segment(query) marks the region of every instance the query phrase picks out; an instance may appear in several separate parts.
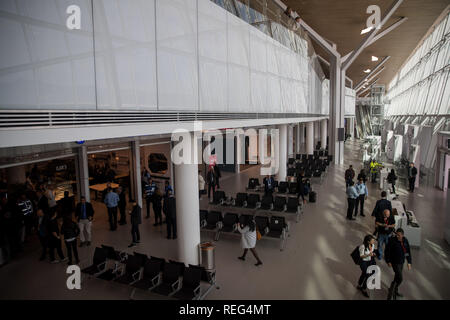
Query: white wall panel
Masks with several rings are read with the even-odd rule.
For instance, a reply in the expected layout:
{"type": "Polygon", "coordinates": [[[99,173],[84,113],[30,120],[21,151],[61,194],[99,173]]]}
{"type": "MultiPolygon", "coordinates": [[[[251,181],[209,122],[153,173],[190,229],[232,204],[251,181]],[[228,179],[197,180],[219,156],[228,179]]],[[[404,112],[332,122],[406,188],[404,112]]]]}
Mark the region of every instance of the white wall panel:
{"type": "Polygon", "coordinates": [[[281,106],[281,100],[282,102],[281,93],[280,81],[279,77],[275,76],[269,74],[267,78],[267,101],[268,107],[271,111],[269,112],[283,112],[281,106]]]}
{"type": "Polygon", "coordinates": [[[197,22],[196,1],[166,0],[156,0],[157,34],[158,87],[159,99],[159,110],[198,110],[198,74],[197,51],[197,22]]]}
{"type": "Polygon", "coordinates": [[[250,27],[247,23],[235,16],[230,13],[227,13],[227,17],[228,39],[228,62],[232,64],[243,66],[248,68],[250,64],[249,63],[249,59],[250,33],[249,29],[250,27]]]}
{"type": "Polygon", "coordinates": [[[229,107],[228,111],[233,112],[248,112],[250,104],[250,80],[249,69],[247,68],[233,65],[229,65],[228,69],[229,75],[228,80],[228,84],[229,92],[228,90],[229,107]]]}
{"type": "Polygon", "coordinates": [[[267,94],[268,96],[267,87],[267,74],[255,72],[251,72],[251,106],[250,110],[257,112],[271,112],[267,105],[267,94]]]}

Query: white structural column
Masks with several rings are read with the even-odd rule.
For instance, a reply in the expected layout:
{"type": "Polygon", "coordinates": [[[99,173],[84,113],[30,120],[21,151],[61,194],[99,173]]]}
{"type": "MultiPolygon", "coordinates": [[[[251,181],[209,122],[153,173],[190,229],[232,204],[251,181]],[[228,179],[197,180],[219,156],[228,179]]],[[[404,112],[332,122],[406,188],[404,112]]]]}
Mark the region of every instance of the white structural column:
{"type": "Polygon", "coordinates": [[[303,128],[303,126],[299,123],[297,123],[296,128],[296,152],[298,155],[301,151],[301,131],[303,128]]]}
{"type": "Polygon", "coordinates": [[[294,140],[293,125],[288,125],[288,156],[291,157],[294,153],[294,140]]]}
{"type": "Polygon", "coordinates": [[[323,119],[322,121],[321,119],[321,139],[320,137],[321,143],[321,147],[322,149],[326,149],[327,143],[327,125],[328,127],[327,119],[323,119]]]}
{"type": "MultiPolygon", "coordinates": [[[[187,264],[198,265],[199,259],[200,229],[198,221],[199,204],[198,195],[198,165],[196,159],[196,155],[191,154],[191,164],[187,163],[175,164],[175,180],[177,232],[178,260],[187,264]]],[[[189,132],[188,136],[191,142],[192,147],[196,141],[195,135],[189,132]]],[[[191,148],[194,154],[194,148],[191,148]]]]}
{"type": "Polygon", "coordinates": [[[134,192],[133,197],[139,207],[143,208],[142,190],[141,177],[140,154],[140,142],[137,140],[131,142],[131,151],[132,167],[131,171],[133,175],[132,181],[133,185],[133,190],[134,192]]]}
{"type": "Polygon", "coordinates": [[[333,155],[333,157],[335,164],[343,164],[344,158],[344,126],[345,86],[345,72],[341,72],[341,68],[340,57],[330,56],[331,63],[330,66],[330,120],[328,124],[329,144],[329,154],[333,155]]]}
{"type": "Polygon", "coordinates": [[[311,156],[314,152],[314,122],[308,122],[306,125],[306,154],[311,154],[311,156]]]}
{"type": "Polygon", "coordinates": [[[84,196],[87,202],[90,202],[89,176],[88,163],[87,146],[83,145],[78,148],[78,158],[77,162],[78,166],[78,170],[77,171],[79,176],[77,177],[79,181],[80,189],[80,196],[84,196]]]}
{"type": "Polygon", "coordinates": [[[350,137],[354,137],[355,125],[355,119],[356,118],[352,117],[350,119],[350,123],[349,134],[352,136],[350,137]]]}
{"type": "MultiPolygon", "coordinates": [[[[278,126],[279,132],[279,167],[277,176],[277,180],[280,181],[286,181],[287,167],[287,126],[288,125],[284,124],[278,126]]],[[[198,220],[197,223],[198,225],[198,220]]]]}

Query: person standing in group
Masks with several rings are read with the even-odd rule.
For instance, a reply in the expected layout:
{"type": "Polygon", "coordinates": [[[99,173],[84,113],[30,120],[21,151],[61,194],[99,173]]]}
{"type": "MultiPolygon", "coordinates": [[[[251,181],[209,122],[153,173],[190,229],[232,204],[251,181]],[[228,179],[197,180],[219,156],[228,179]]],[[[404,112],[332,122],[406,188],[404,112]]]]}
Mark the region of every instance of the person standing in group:
{"type": "Polygon", "coordinates": [[[386,245],[395,227],[395,220],[394,216],[390,213],[389,209],[385,209],[383,212],[383,216],[380,216],[380,215],[376,217],[376,223],[378,234],[378,244],[379,254],[378,259],[380,260],[382,259],[383,251],[383,245],[386,245]]]}
{"type": "Polygon", "coordinates": [[[167,231],[167,239],[176,239],[177,237],[176,215],[176,201],[173,195],[173,191],[169,191],[168,196],[164,198],[163,211],[166,217],[167,231]]]}
{"type": "Polygon", "coordinates": [[[173,193],[173,189],[169,182],[169,181],[166,180],[165,183],[164,193],[164,197],[168,195],[168,191],[171,190],[173,193]]]}
{"type": "Polygon", "coordinates": [[[392,187],[393,193],[396,194],[395,187],[395,185],[397,178],[396,174],[394,169],[391,169],[391,170],[387,177],[387,181],[392,187]]]}
{"type": "Polygon", "coordinates": [[[272,195],[274,191],[275,186],[275,182],[273,177],[270,175],[269,175],[263,179],[264,189],[265,195],[272,195]]]}
{"type": "Polygon", "coordinates": [[[69,196],[69,191],[65,191],[64,193],[64,197],[65,198],[61,199],[61,215],[64,219],[68,215],[71,219],[74,208],[74,199],[70,197],[69,196]]]}
{"type": "Polygon", "coordinates": [[[80,229],[77,223],[74,222],[70,216],[66,216],[63,223],[61,228],[61,232],[63,235],[67,250],[68,259],[69,259],[68,265],[72,265],[72,251],[75,258],[75,264],[78,264],[80,260],[79,259],[77,247],[77,238],[80,233],[80,229]]]}
{"type": "Polygon", "coordinates": [[[366,184],[367,178],[366,174],[364,169],[361,169],[360,173],[358,174],[357,178],[358,182],[362,177],[364,184],[366,184]]]}
{"type": "Polygon", "coordinates": [[[49,237],[49,252],[51,263],[65,262],[68,261],[68,257],[64,257],[64,255],[61,248],[61,242],[60,231],[57,220],[57,215],[56,211],[54,211],[49,214],[50,219],[48,227],[49,237]],[[56,250],[58,255],[60,259],[61,260],[56,260],[55,257],[54,252],[56,248],[56,250]]]}
{"type": "Polygon", "coordinates": [[[219,183],[221,176],[221,172],[219,167],[217,163],[214,163],[214,167],[213,165],[215,175],[216,177],[216,183],[217,189],[220,189],[220,185],[219,183]]]}
{"type": "Polygon", "coordinates": [[[346,191],[347,195],[348,205],[347,213],[347,217],[345,217],[349,220],[355,220],[355,218],[353,218],[353,214],[355,207],[356,201],[359,196],[359,195],[355,187],[354,186],[354,182],[352,181],[350,181],[349,186],[346,191]]]}
{"type": "Polygon", "coordinates": [[[415,167],[413,161],[412,163],[411,161],[410,166],[408,169],[408,173],[409,189],[410,192],[414,192],[415,184],[417,173],[417,168],[415,167]]]}
{"type": "Polygon", "coordinates": [[[214,195],[216,183],[216,175],[212,166],[209,166],[209,169],[207,175],[208,193],[208,198],[211,199],[211,189],[214,195]]]}
{"type": "Polygon", "coordinates": [[[136,201],[130,200],[130,205],[132,206],[132,210],[130,210],[131,233],[132,235],[132,243],[127,247],[132,247],[136,246],[136,244],[140,243],[140,237],[139,226],[142,222],[141,213],[141,207],[137,205],[136,201]]]}
{"type": "Polygon", "coordinates": [[[159,188],[156,188],[155,192],[153,196],[153,209],[155,217],[155,221],[154,226],[162,225],[162,216],[161,212],[162,208],[162,201],[163,195],[159,188]]]}
{"type": "Polygon", "coordinates": [[[355,188],[358,194],[358,198],[356,199],[355,206],[355,211],[354,215],[356,218],[358,210],[358,206],[360,206],[360,215],[364,217],[364,201],[367,199],[368,195],[368,191],[367,187],[364,182],[362,177],[360,177],[357,184],[356,183],[355,188]]]}
{"type": "Polygon", "coordinates": [[[120,213],[120,217],[119,224],[122,225],[126,224],[126,194],[125,190],[121,187],[118,188],[119,201],[119,205],[118,205],[120,213]]]}
{"type": "Polygon", "coordinates": [[[346,187],[347,189],[349,187],[351,180],[352,182],[355,176],[355,172],[351,164],[348,169],[345,172],[345,177],[346,187]]]}
{"type": "Polygon", "coordinates": [[[255,249],[257,238],[256,226],[255,222],[252,217],[242,223],[237,223],[237,229],[241,234],[241,245],[244,250],[243,255],[237,258],[241,260],[245,261],[246,253],[247,255],[249,249],[257,260],[256,267],[263,264],[259,257],[258,257],[257,253],[255,249]]]}
{"type": "Polygon", "coordinates": [[[112,188],[108,188],[106,196],[104,201],[107,207],[108,213],[109,218],[110,228],[111,231],[115,231],[117,228],[117,212],[119,200],[120,200],[118,195],[114,192],[112,188]]]}
{"type": "Polygon", "coordinates": [[[33,207],[31,202],[27,197],[25,193],[22,193],[19,198],[17,203],[17,207],[22,219],[21,240],[22,243],[30,236],[32,231],[33,225],[34,216],[33,215],[33,207]]]}
{"type": "Polygon", "coordinates": [[[36,203],[36,210],[39,209],[41,209],[42,210],[44,214],[49,214],[50,210],[49,209],[48,200],[41,188],[37,188],[36,191],[37,200],[36,203]]]}
{"type": "Polygon", "coordinates": [[[49,209],[51,213],[56,212],[57,207],[57,203],[55,197],[55,192],[52,184],[50,184],[46,192],[46,196],[48,200],[49,209]]]}
{"type": "Polygon", "coordinates": [[[154,179],[150,179],[148,184],[145,185],[144,190],[146,202],[146,213],[147,211],[146,219],[149,219],[150,217],[150,208],[153,201],[153,196],[156,190],[156,183],[152,180],[154,179]]]}
{"type": "Polygon", "coordinates": [[[375,252],[376,248],[375,243],[375,238],[371,235],[366,235],[364,239],[363,243],[359,248],[360,258],[360,262],[361,274],[359,279],[357,288],[361,291],[364,296],[368,298],[369,296],[367,290],[367,279],[370,277],[367,273],[367,269],[372,265],[376,265],[375,258],[376,254],[375,252]]]}
{"type": "Polygon", "coordinates": [[[91,203],[87,202],[85,197],[81,196],[80,201],[77,205],[75,212],[75,215],[78,220],[78,223],[80,231],[80,247],[85,245],[89,246],[91,243],[91,234],[94,211],[91,203]],[[85,235],[86,232],[87,238],[85,235]]]}
{"type": "Polygon", "coordinates": [[[392,214],[392,207],[391,202],[387,199],[387,195],[386,191],[382,191],[381,194],[381,199],[377,201],[375,206],[372,212],[372,217],[375,217],[375,230],[373,234],[374,235],[376,235],[378,231],[376,224],[377,217],[383,217],[383,213],[387,208],[392,214]]]}
{"type": "Polygon", "coordinates": [[[385,259],[389,266],[393,269],[395,276],[390,286],[387,299],[397,299],[395,298],[404,296],[398,292],[398,289],[403,280],[403,266],[406,259],[408,270],[411,270],[412,260],[409,242],[405,236],[404,238],[404,233],[403,229],[399,228],[395,231],[395,236],[389,238],[389,241],[386,246],[385,253],[385,259]]]}
{"type": "Polygon", "coordinates": [[[48,247],[49,235],[48,229],[49,223],[49,219],[48,215],[44,214],[43,210],[38,208],[37,212],[38,220],[38,225],[37,229],[38,231],[38,235],[41,245],[42,249],[42,253],[40,257],[39,261],[42,261],[46,259],[47,251],[48,247]]]}
{"type": "MultiPolygon", "coordinates": [[[[198,171],[198,178],[199,194],[199,199],[201,199],[201,195],[204,193],[205,187],[205,181],[202,175],[201,176],[201,171],[198,171]]],[[[167,193],[166,194],[167,196],[167,193]]]]}

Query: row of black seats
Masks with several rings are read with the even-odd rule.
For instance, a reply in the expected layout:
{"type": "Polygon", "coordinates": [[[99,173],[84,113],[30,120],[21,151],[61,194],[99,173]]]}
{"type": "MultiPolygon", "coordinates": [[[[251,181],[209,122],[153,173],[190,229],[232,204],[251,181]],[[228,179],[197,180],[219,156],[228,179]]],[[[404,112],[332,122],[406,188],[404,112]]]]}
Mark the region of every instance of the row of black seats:
{"type": "Polygon", "coordinates": [[[236,227],[237,223],[245,224],[250,219],[254,219],[258,230],[263,238],[266,237],[273,238],[282,240],[280,249],[283,250],[288,231],[289,231],[289,226],[284,217],[276,216],[269,217],[267,216],[255,216],[246,214],[226,213],[222,216],[222,213],[218,211],[214,211],[200,210],[199,214],[200,216],[200,227],[203,229],[215,232],[214,240],[218,241],[221,233],[231,233],[238,234],[239,232],[236,227]]]}
{"type": "Polygon", "coordinates": [[[116,282],[133,286],[136,289],[148,290],[155,293],[184,300],[200,299],[200,281],[206,281],[212,284],[215,282],[215,273],[208,272],[202,267],[191,265],[187,268],[183,263],[170,260],[166,263],[165,259],[151,256],[149,259],[147,255],[135,252],[131,256],[123,252],[116,251],[113,247],[102,245],[102,247],[95,248],[92,265],[82,270],[82,272],[100,279],[116,282]],[[108,269],[107,264],[108,260],[114,261],[114,268],[108,269]]]}

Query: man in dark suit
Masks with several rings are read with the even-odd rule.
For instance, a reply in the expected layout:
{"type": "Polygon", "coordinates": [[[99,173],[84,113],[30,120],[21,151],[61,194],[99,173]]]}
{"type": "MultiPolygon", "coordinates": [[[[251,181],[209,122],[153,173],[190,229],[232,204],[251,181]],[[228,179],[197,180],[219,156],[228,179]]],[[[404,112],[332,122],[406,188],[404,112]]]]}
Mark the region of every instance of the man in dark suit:
{"type": "MultiPolygon", "coordinates": [[[[392,207],[391,202],[387,199],[387,195],[386,191],[382,191],[381,194],[381,199],[377,201],[372,213],[372,216],[375,217],[375,220],[384,218],[383,213],[387,208],[390,212],[391,215],[392,213],[392,207]]],[[[377,233],[378,229],[377,226],[373,234],[376,235],[377,233]]]]}
{"type": "Polygon", "coordinates": [[[263,180],[265,195],[270,194],[270,195],[274,192],[275,184],[274,178],[270,175],[269,176],[264,178],[263,180]]]}
{"type": "Polygon", "coordinates": [[[133,206],[133,208],[130,212],[131,231],[132,237],[132,243],[127,247],[132,247],[136,246],[136,244],[140,243],[140,239],[139,226],[142,222],[141,211],[141,207],[137,205],[135,201],[131,200],[129,203],[133,206]]]}
{"type": "Polygon", "coordinates": [[[45,193],[39,187],[36,191],[37,199],[36,210],[40,209],[42,210],[44,214],[49,214],[49,210],[48,199],[44,194],[45,193]]]}
{"type": "Polygon", "coordinates": [[[398,291],[398,286],[402,283],[403,279],[402,273],[405,260],[407,261],[408,270],[411,270],[412,261],[410,247],[409,243],[406,237],[404,237],[404,233],[403,229],[399,228],[396,231],[396,235],[390,238],[386,246],[385,253],[385,259],[388,264],[393,270],[395,274],[394,280],[393,280],[389,289],[388,300],[392,299],[396,300],[396,297],[403,297],[398,291]]]}
{"type": "Polygon", "coordinates": [[[416,167],[414,165],[411,161],[410,166],[408,169],[408,175],[409,187],[409,191],[412,192],[414,191],[415,184],[417,173],[418,172],[416,167]]]}
{"type": "Polygon", "coordinates": [[[163,211],[166,217],[167,231],[167,239],[175,239],[177,238],[176,217],[176,203],[175,199],[171,190],[168,191],[168,196],[164,198],[163,211]]]}
{"type": "Polygon", "coordinates": [[[75,216],[77,220],[80,231],[80,247],[85,245],[89,246],[91,242],[91,233],[92,223],[94,212],[93,208],[90,202],[86,202],[85,196],[81,196],[80,201],[77,205],[75,211],[75,216]],[[85,235],[86,232],[87,238],[85,235]]]}

